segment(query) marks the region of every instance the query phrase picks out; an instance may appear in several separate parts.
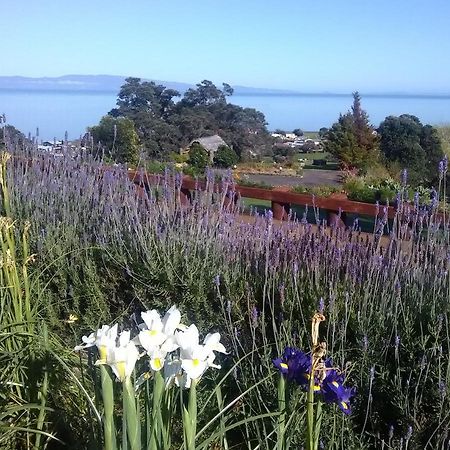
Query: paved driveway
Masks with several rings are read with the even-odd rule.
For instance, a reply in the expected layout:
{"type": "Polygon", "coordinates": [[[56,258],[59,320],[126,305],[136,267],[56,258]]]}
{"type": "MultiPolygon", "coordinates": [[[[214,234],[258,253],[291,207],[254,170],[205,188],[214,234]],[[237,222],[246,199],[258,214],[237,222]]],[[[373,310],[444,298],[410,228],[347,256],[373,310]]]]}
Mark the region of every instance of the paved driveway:
{"type": "Polygon", "coordinates": [[[306,169],[304,171],[303,178],[297,177],[278,175],[250,174],[246,175],[250,181],[261,182],[274,186],[290,186],[303,185],[307,186],[324,185],[329,185],[336,186],[340,185],[340,176],[341,172],[336,170],[322,170],[306,169]]]}

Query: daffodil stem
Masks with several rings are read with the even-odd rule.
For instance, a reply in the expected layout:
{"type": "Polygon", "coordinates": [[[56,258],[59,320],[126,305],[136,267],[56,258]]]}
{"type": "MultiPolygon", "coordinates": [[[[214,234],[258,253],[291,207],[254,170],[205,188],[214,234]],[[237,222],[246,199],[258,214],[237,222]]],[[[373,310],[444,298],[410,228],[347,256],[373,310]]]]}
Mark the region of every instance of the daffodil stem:
{"type": "Polygon", "coordinates": [[[306,450],[314,450],[314,441],[315,443],[314,434],[315,425],[314,422],[314,372],[312,371],[309,382],[309,386],[307,394],[307,419],[306,442],[306,450]]]}
{"type": "Polygon", "coordinates": [[[280,374],[278,386],[278,408],[279,412],[277,434],[278,434],[277,445],[277,450],[285,450],[285,436],[286,414],[286,381],[283,375],[280,374]]]}
{"type": "Polygon", "coordinates": [[[130,450],[142,450],[141,448],[140,427],[138,422],[139,418],[137,410],[136,399],[133,385],[129,376],[123,382],[123,412],[125,419],[128,441],[130,446],[130,450]]]}
{"type": "Polygon", "coordinates": [[[188,405],[188,409],[183,404],[183,424],[185,440],[185,450],[195,450],[195,441],[197,425],[197,409],[196,386],[196,380],[192,380],[190,389],[189,394],[188,405]]]}
{"type": "Polygon", "coordinates": [[[319,442],[321,425],[323,413],[322,410],[322,403],[319,399],[317,402],[315,421],[314,428],[314,450],[317,450],[319,447],[319,442]]]}
{"type": "Polygon", "coordinates": [[[116,450],[116,436],[114,420],[114,404],[113,381],[108,369],[105,365],[100,365],[102,395],[104,410],[104,421],[103,425],[104,431],[104,438],[105,450],[116,450]]]}
{"type": "Polygon", "coordinates": [[[160,443],[163,439],[163,424],[161,408],[161,404],[162,396],[164,392],[164,379],[159,371],[154,373],[153,394],[152,402],[151,425],[151,436],[149,450],[157,449],[157,441],[160,447],[160,443]]]}

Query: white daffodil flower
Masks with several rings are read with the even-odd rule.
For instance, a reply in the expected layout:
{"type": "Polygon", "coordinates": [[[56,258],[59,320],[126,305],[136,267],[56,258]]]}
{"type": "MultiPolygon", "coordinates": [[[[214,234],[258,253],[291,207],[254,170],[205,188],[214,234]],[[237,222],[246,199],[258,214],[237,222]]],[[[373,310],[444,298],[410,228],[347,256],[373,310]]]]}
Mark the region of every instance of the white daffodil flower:
{"type": "Polygon", "coordinates": [[[167,311],[162,320],[163,326],[163,332],[168,336],[174,335],[175,331],[180,328],[181,314],[174,304],[168,311],[167,311]]]}
{"type": "Polygon", "coordinates": [[[215,351],[220,353],[227,354],[226,350],[222,343],[220,343],[220,333],[213,333],[207,335],[204,340],[204,345],[208,352],[207,362],[208,366],[213,368],[220,369],[221,366],[213,363],[216,357],[215,351]]]}
{"type": "Polygon", "coordinates": [[[165,364],[165,360],[167,353],[160,348],[156,348],[155,350],[150,353],[149,352],[150,360],[150,366],[152,370],[156,372],[161,370],[163,368],[165,364]]]}
{"type": "Polygon", "coordinates": [[[141,313],[141,316],[144,321],[146,328],[142,329],[139,334],[139,342],[146,351],[150,353],[154,351],[157,347],[161,346],[162,351],[167,352],[171,352],[176,350],[179,347],[174,338],[174,334],[177,329],[182,329],[184,326],[180,324],[181,318],[181,312],[173,305],[166,313],[162,319],[157,311],[153,310],[141,313]]]}
{"type": "Polygon", "coordinates": [[[147,352],[151,352],[162,344],[166,340],[166,336],[163,332],[163,324],[159,313],[155,310],[145,312],[141,312],[141,316],[144,321],[146,328],[140,331],[139,336],[139,341],[141,345],[147,352]]]}
{"type": "Polygon", "coordinates": [[[209,349],[202,345],[195,345],[195,346],[186,348],[181,350],[181,366],[186,373],[189,378],[196,380],[201,377],[208,367],[208,362],[207,362],[210,351],[209,349]]]}
{"type": "Polygon", "coordinates": [[[175,333],[176,340],[181,349],[180,356],[182,369],[185,371],[187,376],[193,380],[200,378],[208,367],[207,360],[211,350],[203,345],[199,345],[199,333],[197,327],[193,324],[183,332],[175,333]]]}
{"type": "MultiPolygon", "coordinates": [[[[139,353],[134,343],[130,339],[130,331],[123,331],[119,337],[119,345],[109,347],[107,353],[106,364],[110,366],[117,377],[121,382],[130,377],[134,369],[136,363],[139,358],[139,353]]],[[[95,363],[98,364],[103,364],[106,362],[100,360],[95,363]]]]}
{"type": "Polygon", "coordinates": [[[179,331],[175,333],[175,340],[178,346],[183,350],[194,346],[199,345],[199,331],[194,323],[187,328],[183,331],[179,331]]]}
{"type": "Polygon", "coordinates": [[[114,346],[117,338],[118,324],[116,324],[112,327],[107,326],[109,325],[104,325],[94,333],[92,333],[88,336],[83,336],[82,338],[83,344],[75,347],[75,351],[77,351],[94,346],[94,344],[98,348],[100,356],[100,360],[106,361],[108,348],[114,346]]]}

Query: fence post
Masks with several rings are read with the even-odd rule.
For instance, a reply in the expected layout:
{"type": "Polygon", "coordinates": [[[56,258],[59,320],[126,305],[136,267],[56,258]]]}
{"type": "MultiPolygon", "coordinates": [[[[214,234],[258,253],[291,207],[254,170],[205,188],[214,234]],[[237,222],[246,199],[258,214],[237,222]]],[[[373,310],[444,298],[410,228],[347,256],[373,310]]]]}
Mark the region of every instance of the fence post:
{"type": "Polygon", "coordinates": [[[226,210],[231,209],[233,210],[235,208],[238,198],[238,193],[235,191],[228,190],[223,199],[222,208],[222,209],[226,210]]]}
{"type": "Polygon", "coordinates": [[[333,227],[345,227],[346,218],[346,214],[345,212],[341,212],[339,213],[338,211],[328,210],[327,213],[327,220],[328,226],[333,227]]]}
{"type": "Polygon", "coordinates": [[[289,203],[283,203],[279,202],[273,201],[271,203],[271,207],[273,215],[274,220],[287,220],[289,215],[290,205],[289,203]]]}
{"type": "Polygon", "coordinates": [[[190,190],[182,187],[179,190],[179,201],[181,206],[186,206],[190,204],[191,202],[191,194],[190,190]]]}

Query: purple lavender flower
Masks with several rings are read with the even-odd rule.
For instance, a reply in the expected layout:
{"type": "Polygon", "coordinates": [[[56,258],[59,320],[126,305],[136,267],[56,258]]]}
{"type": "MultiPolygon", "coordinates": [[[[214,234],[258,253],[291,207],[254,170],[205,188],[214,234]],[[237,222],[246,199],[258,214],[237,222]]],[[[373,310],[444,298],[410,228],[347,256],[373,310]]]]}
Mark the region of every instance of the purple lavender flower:
{"type": "Polygon", "coordinates": [[[369,344],[367,335],[364,335],[363,339],[362,346],[364,352],[367,352],[369,344]]]}
{"type": "Polygon", "coordinates": [[[406,168],[404,168],[402,172],[401,179],[403,187],[404,186],[406,186],[407,182],[408,173],[406,168]]]}
{"type": "Polygon", "coordinates": [[[325,305],[324,302],[323,298],[321,297],[319,301],[318,309],[320,313],[323,313],[325,305]]]}
{"type": "Polygon", "coordinates": [[[410,440],[412,436],[413,430],[411,425],[409,425],[407,431],[405,438],[406,441],[409,441],[410,440]]]}
{"type": "Polygon", "coordinates": [[[394,435],[394,426],[392,425],[390,425],[389,430],[389,440],[392,440],[394,435]]]}
{"type": "Polygon", "coordinates": [[[419,193],[416,191],[414,194],[414,205],[416,209],[419,207],[419,193]]]}
{"type": "Polygon", "coordinates": [[[258,320],[259,314],[258,310],[254,305],[251,311],[251,319],[252,325],[255,329],[256,328],[258,324],[258,320]]]}

